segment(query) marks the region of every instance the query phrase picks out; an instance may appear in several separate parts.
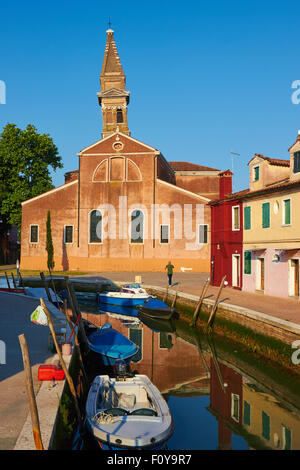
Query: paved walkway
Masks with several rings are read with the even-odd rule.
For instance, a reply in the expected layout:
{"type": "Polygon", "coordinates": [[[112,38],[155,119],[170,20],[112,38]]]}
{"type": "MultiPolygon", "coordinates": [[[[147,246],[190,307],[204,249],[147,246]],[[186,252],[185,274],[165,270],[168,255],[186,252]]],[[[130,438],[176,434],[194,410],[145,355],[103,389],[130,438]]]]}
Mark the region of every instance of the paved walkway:
{"type": "Polygon", "coordinates": [[[39,385],[37,378],[37,370],[39,365],[46,362],[53,356],[49,350],[48,343],[49,328],[36,325],[30,321],[30,315],[39,303],[39,299],[27,298],[18,294],[6,293],[0,292],[0,337],[2,349],[0,364],[0,450],[9,450],[13,449],[16,441],[22,429],[27,417],[29,410],[25,381],[25,376],[21,349],[19,344],[18,335],[25,334],[28,346],[32,368],[35,392],[37,392],[39,385]]]}
{"type": "MultiPolygon", "coordinates": [[[[231,288],[225,287],[222,292],[220,300],[224,302],[253,310],[280,318],[284,320],[300,324],[300,300],[294,299],[287,299],[269,296],[259,293],[248,293],[231,288]]],[[[109,272],[104,273],[95,273],[84,276],[85,278],[96,279],[101,279],[105,278],[110,279],[116,282],[135,282],[135,275],[141,275],[143,284],[163,287],[167,287],[167,276],[165,272],[146,272],[142,273],[122,272],[117,273],[109,272]]],[[[177,288],[176,284],[179,283],[178,290],[187,293],[200,296],[202,288],[208,276],[208,273],[174,273],[173,278],[173,288],[177,288]]],[[[214,299],[219,289],[220,288],[209,286],[206,297],[214,299]]]]}

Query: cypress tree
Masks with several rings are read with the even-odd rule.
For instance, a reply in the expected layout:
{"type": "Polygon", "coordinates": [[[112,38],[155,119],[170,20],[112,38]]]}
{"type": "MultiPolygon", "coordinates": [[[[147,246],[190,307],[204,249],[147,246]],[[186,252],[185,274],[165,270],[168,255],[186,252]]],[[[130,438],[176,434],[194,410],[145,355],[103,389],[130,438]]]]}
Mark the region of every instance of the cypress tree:
{"type": "Polygon", "coordinates": [[[54,267],[54,250],[52,238],[51,225],[51,219],[50,212],[49,210],[47,214],[46,231],[46,249],[48,257],[47,258],[47,265],[50,272],[54,267]]]}

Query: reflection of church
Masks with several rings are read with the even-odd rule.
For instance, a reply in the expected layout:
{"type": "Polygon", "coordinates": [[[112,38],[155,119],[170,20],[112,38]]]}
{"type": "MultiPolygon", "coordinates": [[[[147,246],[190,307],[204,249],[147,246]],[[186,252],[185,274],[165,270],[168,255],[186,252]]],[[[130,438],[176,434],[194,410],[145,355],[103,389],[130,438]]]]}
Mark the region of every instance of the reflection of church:
{"type": "MultiPolygon", "coordinates": [[[[176,270],[183,267],[208,273],[210,264],[210,209],[207,202],[219,197],[222,174],[216,169],[184,161],[168,162],[159,150],[132,137],[128,126],[127,111],[130,93],[125,88],[125,76],[114,40],[113,31],[109,28],[100,79],[101,87],[98,97],[103,119],[102,139],[89,145],[79,152],[79,169],[65,174],[65,184],[24,202],[22,206],[22,238],[21,269],[46,269],[46,221],[48,209],[51,214],[53,244],[56,270],[119,271],[161,271],[171,258],[176,270]]],[[[195,148],[199,151],[196,141],[195,148]]]]}
{"type": "MultiPolygon", "coordinates": [[[[197,348],[168,331],[156,332],[142,324],[134,324],[125,326],[118,318],[114,318],[111,314],[100,314],[83,313],[83,317],[98,326],[102,326],[105,322],[110,322],[112,326],[139,346],[139,351],[133,359],[131,363],[131,369],[147,375],[150,379],[159,389],[163,393],[167,393],[172,390],[184,389],[189,393],[204,394],[209,395],[209,378],[206,370],[200,358],[197,348]]],[[[209,365],[209,357],[207,356],[206,360],[209,365]]]]}

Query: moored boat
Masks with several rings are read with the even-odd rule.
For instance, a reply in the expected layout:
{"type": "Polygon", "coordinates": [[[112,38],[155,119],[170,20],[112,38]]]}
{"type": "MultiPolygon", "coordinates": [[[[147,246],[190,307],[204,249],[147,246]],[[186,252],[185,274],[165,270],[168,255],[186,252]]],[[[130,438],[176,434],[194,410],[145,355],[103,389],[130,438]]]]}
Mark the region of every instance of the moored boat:
{"type": "Polygon", "coordinates": [[[174,428],[172,416],[166,402],[157,388],[146,375],[137,374],[133,376],[111,377],[104,375],[96,376],[90,388],[86,404],[86,421],[87,429],[99,443],[101,447],[108,450],[119,449],[159,449],[172,435],[174,428]]]}
{"type": "Polygon", "coordinates": [[[141,312],[139,312],[138,315],[138,319],[149,328],[154,331],[157,332],[175,333],[176,329],[172,319],[163,319],[152,317],[145,315],[141,312]]]}
{"type": "Polygon", "coordinates": [[[139,348],[138,346],[116,330],[112,328],[111,323],[106,323],[100,328],[93,328],[90,333],[87,333],[87,339],[90,350],[97,354],[103,365],[108,366],[114,366],[117,361],[122,360],[126,363],[129,363],[132,357],[138,352],[139,348]]]}
{"type": "Polygon", "coordinates": [[[108,304],[113,305],[117,305],[127,307],[134,307],[143,304],[150,296],[146,293],[141,293],[119,292],[106,292],[104,293],[99,293],[98,297],[100,305],[104,305],[108,304]]]}
{"type": "Polygon", "coordinates": [[[137,306],[137,310],[146,316],[152,317],[153,318],[169,320],[173,317],[176,313],[174,308],[170,307],[162,301],[158,299],[151,297],[145,301],[142,305],[137,306]]]}

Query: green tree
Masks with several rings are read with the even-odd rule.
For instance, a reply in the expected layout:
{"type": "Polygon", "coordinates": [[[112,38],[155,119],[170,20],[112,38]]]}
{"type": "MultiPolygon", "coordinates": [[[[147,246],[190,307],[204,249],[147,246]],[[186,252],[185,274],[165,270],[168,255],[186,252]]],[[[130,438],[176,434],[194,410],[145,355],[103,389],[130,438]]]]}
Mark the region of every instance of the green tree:
{"type": "Polygon", "coordinates": [[[5,220],[8,224],[21,226],[21,202],[36,196],[53,188],[52,180],[50,172],[51,168],[55,171],[59,168],[63,167],[57,148],[49,134],[39,134],[33,125],[28,124],[25,130],[20,129],[14,124],[7,123],[0,135],[0,211],[5,220]]]}
{"type": "Polygon", "coordinates": [[[50,212],[49,210],[47,214],[46,229],[46,242],[47,260],[47,265],[50,272],[54,267],[54,250],[52,238],[51,221],[51,217],[50,212]]]}

